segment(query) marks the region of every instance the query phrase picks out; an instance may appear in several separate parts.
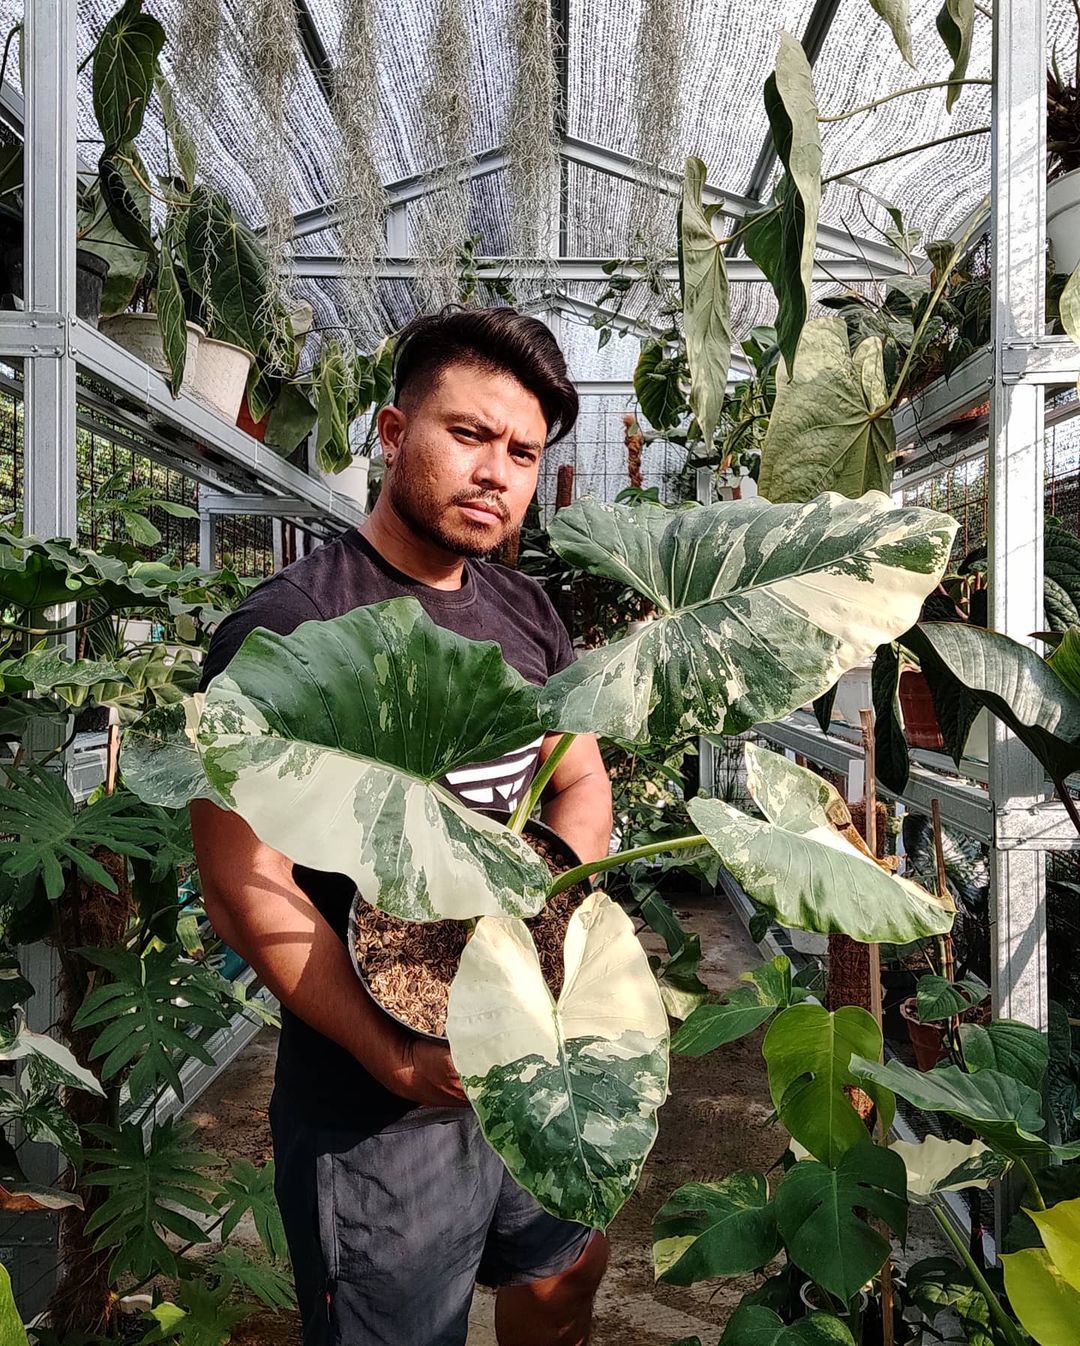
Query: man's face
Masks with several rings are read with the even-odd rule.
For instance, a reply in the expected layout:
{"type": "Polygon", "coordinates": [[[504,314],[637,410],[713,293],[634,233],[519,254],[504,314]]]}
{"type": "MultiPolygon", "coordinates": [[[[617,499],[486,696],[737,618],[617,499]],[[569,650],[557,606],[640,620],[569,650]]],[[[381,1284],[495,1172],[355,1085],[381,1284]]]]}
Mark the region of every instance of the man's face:
{"type": "Polygon", "coordinates": [[[491,552],[521,523],[535,490],[547,426],[538,398],[511,376],[457,363],[446,368],[433,389],[380,412],[379,427],[388,468],[384,487],[394,511],[417,533],[458,556],[479,557],[491,552]]]}

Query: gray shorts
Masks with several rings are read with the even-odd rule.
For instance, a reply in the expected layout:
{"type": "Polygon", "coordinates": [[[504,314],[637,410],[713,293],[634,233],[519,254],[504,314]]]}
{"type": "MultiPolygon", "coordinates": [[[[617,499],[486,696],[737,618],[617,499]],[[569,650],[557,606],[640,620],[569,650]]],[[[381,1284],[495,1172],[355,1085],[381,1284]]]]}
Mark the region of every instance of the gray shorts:
{"type": "Polygon", "coordinates": [[[303,1346],[464,1346],[475,1283],[496,1286],[524,1283],[564,1272],[581,1256],[592,1234],[590,1228],[554,1218],[514,1181],[484,1139],[471,1108],[416,1108],[374,1135],[360,1138],[352,1130],[299,1123],[275,1093],[269,1110],[274,1140],[277,1197],[288,1239],[303,1326],[303,1346]]]}

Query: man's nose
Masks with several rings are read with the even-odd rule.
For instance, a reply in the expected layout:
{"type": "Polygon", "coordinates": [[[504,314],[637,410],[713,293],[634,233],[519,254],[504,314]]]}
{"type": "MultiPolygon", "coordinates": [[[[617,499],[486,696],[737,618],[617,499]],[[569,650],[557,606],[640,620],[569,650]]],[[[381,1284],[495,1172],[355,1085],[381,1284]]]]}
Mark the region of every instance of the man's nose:
{"type": "Polygon", "coordinates": [[[496,440],[488,441],[483,453],[477,456],[473,477],[476,484],[490,489],[505,490],[508,483],[508,470],[506,445],[496,440]]]}

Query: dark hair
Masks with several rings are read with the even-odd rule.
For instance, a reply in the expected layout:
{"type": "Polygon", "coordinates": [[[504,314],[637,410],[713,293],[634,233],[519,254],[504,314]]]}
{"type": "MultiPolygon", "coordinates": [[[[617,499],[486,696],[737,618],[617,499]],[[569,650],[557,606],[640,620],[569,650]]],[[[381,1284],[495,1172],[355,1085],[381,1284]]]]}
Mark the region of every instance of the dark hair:
{"type": "Polygon", "coordinates": [[[431,389],[447,366],[461,364],[509,374],[538,398],[547,423],[549,445],[561,439],[571,431],[578,417],[579,397],[568,375],[564,356],[552,332],[537,319],[507,307],[469,309],[450,304],[437,313],[421,315],[409,322],[397,337],[394,362],[394,403],[398,406],[406,390],[425,393],[431,389]]]}

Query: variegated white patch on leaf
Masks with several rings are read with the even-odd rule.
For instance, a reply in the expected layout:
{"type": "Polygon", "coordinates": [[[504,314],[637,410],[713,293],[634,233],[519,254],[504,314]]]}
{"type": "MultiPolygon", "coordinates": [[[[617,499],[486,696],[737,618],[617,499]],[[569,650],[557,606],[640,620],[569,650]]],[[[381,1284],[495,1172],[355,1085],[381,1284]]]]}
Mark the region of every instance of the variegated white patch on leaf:
{"type": "Polygon", "coordinates": [[[565,981],[557,1005],[546,986],[529,930],[521,921],[483,918],[465,949],[450,993],[447,1032],[455,1065],[487,1139],[517,1181],[558,1217],[601,1228],[607,1225],[632,1192],[657,1130],[656,1112],[666,1096],[668,1071],[667,1019],[658,988],[628,916],[603,893],[593,893],[571,917],[564,946],[565,981]]]}
{"type": "Polygon", "coordinates": [[[921,1202],[930,1201],[939,1193],[967,1188],[985,1189],[1009,1167],[1009,1161],[995,1153],[981,1141],[945,1140],[931,1134],[919,1142],[894,1141],[889,1148],[901,1156],[907,1169],[909,1198],[921,1202]]]}
{"type": "Polygon", "coordinates": [[[956,910],[948,897],[940,898],[908,880],[885,871],[866,850],[851,843],[839,829],[850,824],[850,816],[839,794],[825,780],[774,752],[746,744],[748,791],[766,817],[764,821],[749,817],[722,800],[702,797],[689,801],[690,816],[747,893],[776,914],[782,925],[825,933],[840,932],[862,942],[904,943],[950,930],[956,910]]]}
{"type": "Polygon", "coordinates": [[[943,575],[957,524],[936,511],[897,507],[882,493],[870,492],[857,501],[827,493],[808,504],[770,504],[759,497],[677,512],[649,505],[625,506],[582,500],[558,513],[549,534],[558,554],[582,568],[629,585],[655,605],[657,618],[622,640],[589,652],[547,682],[541,701],[550,723],[561,730],[594,731],[626,740],[674,738],[697,733],[735,733],[780,717],[824,692],[849,668],[915,624],[923,601],[943,575]]]}
{"type": "Polygon", "coordinates": [[[125,785],[144,802],[169,808],[180,808],[196,798],[208,798],[220,803],[220,799],[207,782],[197,733],[205,698],[204,693],[196,693],[179,702],[147,712],[130,726],[123,736],[119,765],[125,785]]]}

